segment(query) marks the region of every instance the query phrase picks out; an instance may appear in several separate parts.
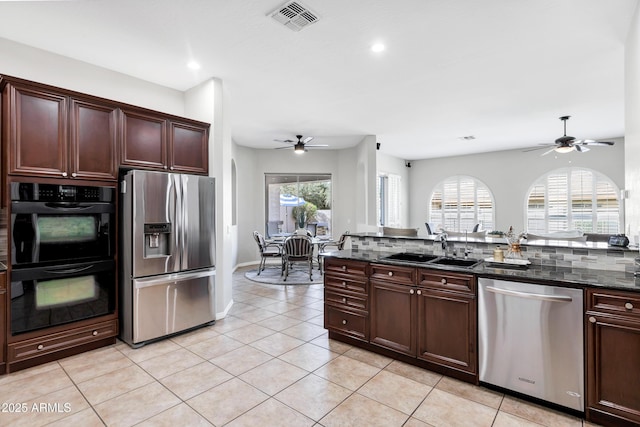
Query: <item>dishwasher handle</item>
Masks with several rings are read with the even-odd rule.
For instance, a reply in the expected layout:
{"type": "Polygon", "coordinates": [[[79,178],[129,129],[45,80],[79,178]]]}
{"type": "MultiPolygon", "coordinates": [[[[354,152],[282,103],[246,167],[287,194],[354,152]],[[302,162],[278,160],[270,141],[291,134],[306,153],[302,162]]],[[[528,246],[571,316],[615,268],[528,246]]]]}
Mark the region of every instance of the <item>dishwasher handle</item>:
{"type": "Polygon", "coordinates": [[[530,299],[540,300],[554,302],[571,302],[572,300],[571,296],[555,295],[551,295],[539,294],[517,291],[497,288],[491,286],[487,286],[486,290],[494,293],[530,299]]]}

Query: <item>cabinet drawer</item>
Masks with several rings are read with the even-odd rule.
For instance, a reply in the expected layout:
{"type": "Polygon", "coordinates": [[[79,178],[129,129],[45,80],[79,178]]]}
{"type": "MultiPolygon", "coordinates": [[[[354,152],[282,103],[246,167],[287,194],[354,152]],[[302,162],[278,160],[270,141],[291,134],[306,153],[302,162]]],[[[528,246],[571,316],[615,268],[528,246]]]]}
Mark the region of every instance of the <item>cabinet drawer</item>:
{"type": "Polygon", "coordinates": [[[40,356],[102,339],[117,336],[117,321],[113,320],[70,330],[24,341],[10,344],[8,346],[8,361],[13,362],[20,361],[40,356]]]}
{"type": "Polygon", "coordinates": [[[324,267],[325,271],[329,273],[333,272],[337,273],[350,275],[354,277],[359,277],[366,278],[367,274],[367,267],[368,263],[350,260],[340,259],[331,257],[325,258],[324,267]]]}
{"type": "Polygon", "coordinates": [[[476,294],[476,285],[474,276],[470,275],[452,273],[440,270],[435,270],[421,269],[418,273],[418,284],[425,287],[447,290],[476,294]]]}
{"type": "Polygon", "coordinates": [[[595,311],[633,317],[634,318],[640,319],[640,294],[636,293],[618,291],[602,290],[591,288],[587,290],[587,309],[595,311]]]}
{"type": "Polygon", "coordinates": [[[342,276],[330,274],[326,274],[324,282],[326,288],[336,290],[346,290],[363,294],[367,294],[367,281],[359,278],[355,279],[351,278],[348,276],[342,276]]]}
{"type": "Polygon", "coordinates": [[[367,295],[357,294],[351,294],[344,292],[337,292],[329,288],[325,288],[325,302],[343,308],[353,308],[366,311],[368,310],[367,299],[367,295]]]}
{"type": "Polygon", "coordinates": [[[378,264],[371,264],[371,278],[394,283],[411,285],[415,284],[416,272],[416,268],[408,267],[394,266],[378,264]]]}
{"type": "Polygon", "coordinates": [[[329,330],[355,338],[363,340],[368,340],[367,320],[365,314],[344,310],[325,304],[325,328],[329,330]]]}

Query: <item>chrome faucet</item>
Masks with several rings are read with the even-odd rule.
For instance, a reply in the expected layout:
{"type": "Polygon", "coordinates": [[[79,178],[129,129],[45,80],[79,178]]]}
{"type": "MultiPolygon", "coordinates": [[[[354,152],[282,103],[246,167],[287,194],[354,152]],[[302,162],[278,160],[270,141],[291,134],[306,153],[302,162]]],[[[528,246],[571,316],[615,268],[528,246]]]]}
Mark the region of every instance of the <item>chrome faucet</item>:
{"type": "Polygon", "coordinates": [[[448,246],[447,241],[447,234],[443,232],[438,237],[439,242],[440,240],[442,250],[445,256],[447,255],[447,250],[448,246]]]}
{"type": "Polygon", "coordinates": [[[468,246],[468,232],[469,231],[465,230],[465,240],[464,257],[465,259],[469,257],[468,256],[471,251],[468,246]]]}

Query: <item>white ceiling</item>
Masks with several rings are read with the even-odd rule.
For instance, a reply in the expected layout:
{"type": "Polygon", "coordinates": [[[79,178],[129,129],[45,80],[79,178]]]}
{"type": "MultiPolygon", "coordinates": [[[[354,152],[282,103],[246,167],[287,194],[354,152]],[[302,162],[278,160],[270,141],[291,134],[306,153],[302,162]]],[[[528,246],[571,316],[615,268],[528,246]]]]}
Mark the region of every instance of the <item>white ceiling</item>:
{"type": "Polygon", "coordinates": [[[283,145],[272,139],[293,139],[296,133],[315,136],[314,143],[328,144],[335,149],[355,145],[366,135],[376,135],[382,152],[410,160],[526,147],[551,142],[563,134],[559,116],[570,115],[567,133],[578,138],[605,139],[624,136],[624,43],[639,0],[299,0],[321,18],[300,32],[291,31],[266,15],[283,3],[277,0],[88,0],[84,1],[0,1],[0,36],[183,91],[211,77],[222,78],[230,96],[228,105],[233,141],[249,147],[270,148],[283,145]],[[388,48],[376,55],[368,48],[379,40],[388,48]],[[186,69],[186,63],[194,58],[203,66],[197,71],[186,69]],[[473,134],[477,139],[465,142],[458,138],[473,134]]]}

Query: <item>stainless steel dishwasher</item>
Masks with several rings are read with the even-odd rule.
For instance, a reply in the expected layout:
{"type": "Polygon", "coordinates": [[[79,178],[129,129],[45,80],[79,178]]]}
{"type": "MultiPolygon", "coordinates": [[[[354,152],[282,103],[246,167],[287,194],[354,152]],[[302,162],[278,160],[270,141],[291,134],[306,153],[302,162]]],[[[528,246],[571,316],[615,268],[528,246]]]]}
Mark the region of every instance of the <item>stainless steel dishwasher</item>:
{"type": "Polygon", "coordinates": [[[583,304],[583,290],[491,279],[479,278],[478,316],[479,342],[479,377],[480,381],[580,411],[584,411],[583,304]]]}

